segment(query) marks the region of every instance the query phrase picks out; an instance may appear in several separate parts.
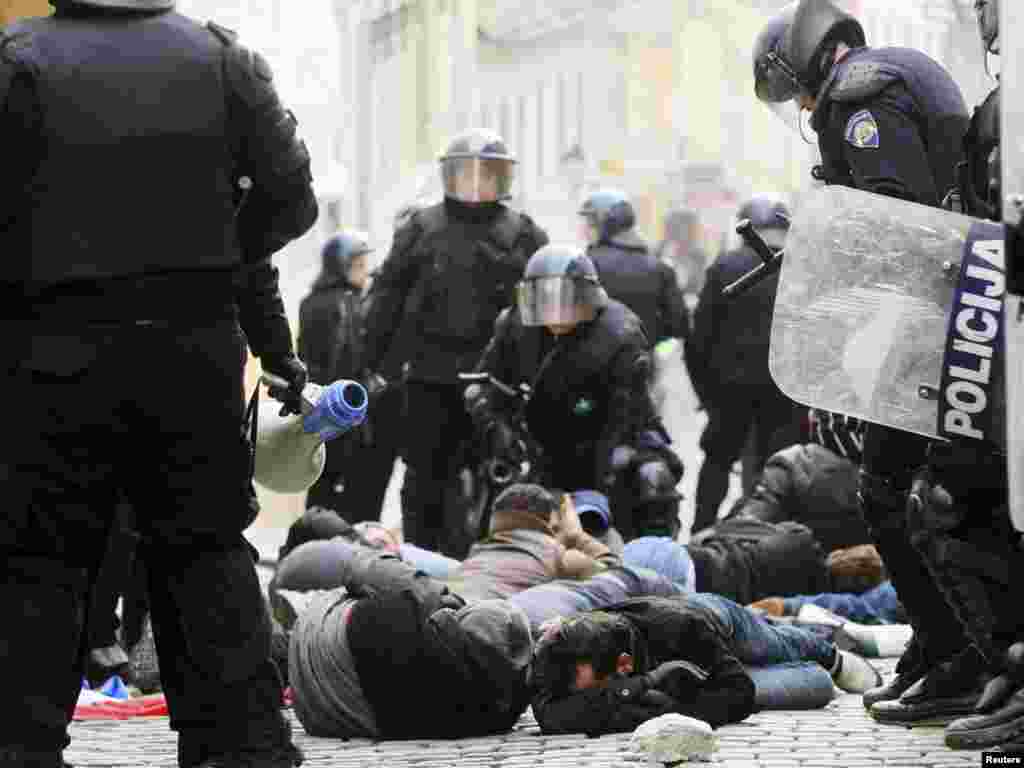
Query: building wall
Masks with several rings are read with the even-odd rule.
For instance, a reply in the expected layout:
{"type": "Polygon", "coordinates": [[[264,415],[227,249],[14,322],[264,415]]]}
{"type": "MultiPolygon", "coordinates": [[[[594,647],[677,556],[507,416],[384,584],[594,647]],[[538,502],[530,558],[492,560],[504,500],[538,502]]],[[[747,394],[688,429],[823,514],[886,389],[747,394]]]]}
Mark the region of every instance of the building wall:
{"type": "MultiPolygon", "coordinates": [[[[712,246],[724,235],[737,202],[755,192],[773,192],[795,202],[810,185],[809,169],[818,159],[813,133],[804,122],[804,138],[773,116],[754,96],[750,55],[754,39],[778,3],[749,0],[689,1],[556,0],[543,4],[518,0],[368,0],[358,4],[361,23],[377,30],[387,15],[404,14],[405,24],[390,23],[389,44],[376,33],[366,61],[369,86],[355,105],[373,112],[360,160],[365,163],[360,223],[386,245],[393,211],[412,198],[439,198],[435,153],[451,133],[474,123],[502,132],[520,158],[517,199],[557,240],[575,237],[573,214],[579,195],[599,183],[623,187],[635,197],[642,231],[651,239],[660,235],[660,218],[670,206],[689,203],[706,210],[712,246]],[[582,149],[582,161],[565,158],[575,148],[582,149]]],[[[963,87],[969,104],[978,103],[992,83],[985,76],[972,16],[958,16],[944,4],[919,0],[895,5],[885,0],[845,0],[844,5],[863,20],[870,44],[917,46],[947,66],[963,87]]]]}

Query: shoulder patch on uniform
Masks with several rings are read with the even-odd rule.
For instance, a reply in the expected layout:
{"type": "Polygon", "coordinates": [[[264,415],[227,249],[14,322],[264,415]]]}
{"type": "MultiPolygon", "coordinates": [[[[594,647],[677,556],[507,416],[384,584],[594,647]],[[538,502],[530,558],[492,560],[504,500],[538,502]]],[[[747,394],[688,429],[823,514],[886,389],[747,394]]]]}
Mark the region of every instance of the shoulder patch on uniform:
{"type": "Polygon", "coordinates": [[[880,137],[878,125],[871,112],[865,109],[854,113],[849,119],[845,128],[844,137],[847,142],[858,149],[877,149],[880,145],[880,137]]]}

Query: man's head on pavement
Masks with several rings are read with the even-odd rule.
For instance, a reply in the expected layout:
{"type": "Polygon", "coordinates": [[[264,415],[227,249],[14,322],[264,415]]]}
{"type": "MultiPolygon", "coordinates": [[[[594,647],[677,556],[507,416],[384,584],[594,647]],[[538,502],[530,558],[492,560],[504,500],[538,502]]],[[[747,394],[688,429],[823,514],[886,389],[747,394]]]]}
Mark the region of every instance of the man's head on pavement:
{"type": "Polygon", "coordinates": [[[557,618],[541,626],[541,635],[534,656],[534,669],[535,681],[559,695],[602,686],[615,677],[626,676],[634,672],[637,641],[635,630],[624,617],[601,611],[591,611],[571,618],[557,618]]]}

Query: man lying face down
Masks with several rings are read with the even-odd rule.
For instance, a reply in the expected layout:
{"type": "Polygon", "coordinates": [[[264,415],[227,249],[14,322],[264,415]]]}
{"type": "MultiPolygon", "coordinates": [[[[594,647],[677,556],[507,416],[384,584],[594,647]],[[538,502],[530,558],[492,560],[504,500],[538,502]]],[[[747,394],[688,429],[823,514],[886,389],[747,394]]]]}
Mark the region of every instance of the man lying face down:
{"type": "MultiPolygon", "coordinates": [[[[668,713],[678,713],[708,722],[713,727],[741,721],[759,708],[793,697],[792,686],[805,686],[804,704],[821,683],[812,675],[798,675],[793,662],[814,662],[819,676],[827,671],[833,682],[845,691],[862,692],[880,683],[879,673],[859,656],[840,650],[831,643],[797,626],[775,626],[720,595],[699,594],[671,598],[641,597],[566,618],[557,618],[542,627],[533,658],[533,710],[544,733],[586,733],[590,735],[631,731],[646,720],[668,713]]],[[[827,698],[831,698],[831,685],[826,674],[827,698]]]]}

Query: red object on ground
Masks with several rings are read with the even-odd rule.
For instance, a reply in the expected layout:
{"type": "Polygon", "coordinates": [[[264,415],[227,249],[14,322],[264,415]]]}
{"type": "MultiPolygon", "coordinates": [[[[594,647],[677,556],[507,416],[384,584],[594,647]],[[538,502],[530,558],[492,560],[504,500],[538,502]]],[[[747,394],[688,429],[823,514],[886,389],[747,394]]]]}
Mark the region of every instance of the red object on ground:
{"type": "Polygon", "coordinates": [[[80,702],[76,707],[73,720],[117,720],[141,717],[168,716],[168,711],[166,701],[163,694],[152,695],[123,700],[109,700],[86,703],[80,702]]]}

